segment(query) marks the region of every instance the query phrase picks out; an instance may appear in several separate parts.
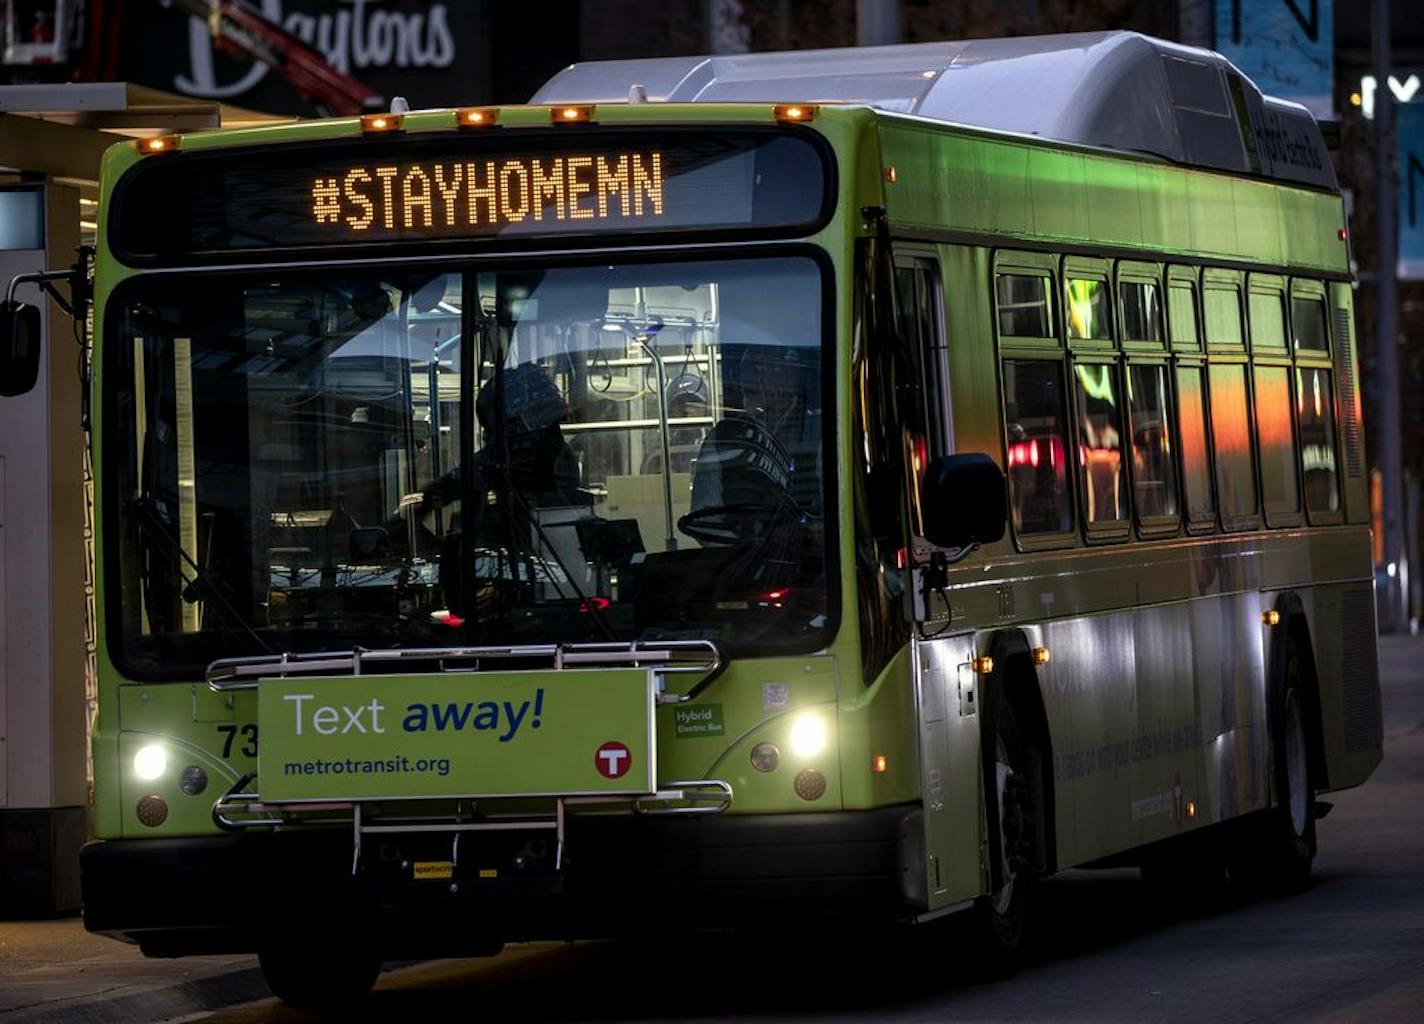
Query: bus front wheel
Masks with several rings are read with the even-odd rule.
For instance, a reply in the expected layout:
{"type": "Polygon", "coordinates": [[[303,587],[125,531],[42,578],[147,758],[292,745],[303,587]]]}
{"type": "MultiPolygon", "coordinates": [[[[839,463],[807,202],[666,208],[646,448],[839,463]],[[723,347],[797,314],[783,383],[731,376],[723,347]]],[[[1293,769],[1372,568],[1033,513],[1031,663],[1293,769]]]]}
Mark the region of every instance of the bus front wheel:
{"type": "Polygon", "coordinates": [[[331,1012],[351,1009],[365,999],[374,985],[380,970],[380,960],[371,952],[347,942],[315,939],[307,943],[278,942],[259,951],[259,963],[268,986],[279,999],[295,1007],[320,1012],[331,1012]]]}
{"type": "Polygon", "coordinates": [[[994,739],[994,776],[986,781],[986,796],[997,813],[990,816],[989,827],[998,829],[1000,857],[1000,887],[977,901],[973,912],[980,951],[1002,966],[1011,966],[1022,943],[1029,913],[1036,848],[1034,790],[1029,781],[1030,751],[1008,699],[1000,701],[994,739]]]}

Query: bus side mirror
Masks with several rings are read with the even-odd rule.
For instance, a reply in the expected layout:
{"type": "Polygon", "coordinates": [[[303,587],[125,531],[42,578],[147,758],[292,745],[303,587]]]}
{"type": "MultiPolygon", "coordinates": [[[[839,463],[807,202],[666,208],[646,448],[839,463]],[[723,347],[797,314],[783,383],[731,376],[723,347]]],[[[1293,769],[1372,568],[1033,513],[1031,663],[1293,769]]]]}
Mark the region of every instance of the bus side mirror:
{"type": "Polygon", "coordinates": [[[12,397],[28,393],[36,384],[40,362],[41,328],[40,312],[36,306],[14,301],[0,302],[0,397],[12,397]]]}
{"type": "Polygon", "coordinates": [[[932,544],[947,548],[960,548],[997,541],[1005,534],[1007,515],[1006,480],[997,464],[985,454],[940,455],[929,462],[922,481],[921,498],[925,536],[932,544]]]}

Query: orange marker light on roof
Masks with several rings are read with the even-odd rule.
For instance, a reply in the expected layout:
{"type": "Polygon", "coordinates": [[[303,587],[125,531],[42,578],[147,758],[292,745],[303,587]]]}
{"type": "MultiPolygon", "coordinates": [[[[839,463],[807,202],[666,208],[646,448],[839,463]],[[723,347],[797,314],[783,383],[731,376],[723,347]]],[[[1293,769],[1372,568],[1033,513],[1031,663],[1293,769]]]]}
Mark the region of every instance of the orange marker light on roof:
{"type": "Polygon", "coordinates": [[[159,135],[135,141],[135,144],[141,154],[150,155],[173,151],[179,148],[181,136],[170,134],[168,135],[159,135]]]}
{"type": "Polygon", "coordinates": [[[381,113],[377,114],[369,114],[361,116],[361,128],[363,133],[372,134],[401,130],[403,123],[403,116],[399,114],[381,113]]]}
{"type": "Polygon", "coordinates": [[[456,112],[456,122],[458,127],[467,128],[480,128],[492,126],[497,122],[499,113],[498,108],[462,108],[456,112]]]}
{"type": "Polygon", "coordinates": [[[807,122],[815,118],[818,108],[813,104],[784,104],[773,107],[773,113],[776,120],[784,122],[807,122]]]}
{"type": "Polygon", "coordinates": [[[586,123],[592,121],[595,108],[591,105],[566,105],[555,107],[550,110],[551,119],[552,123],[586,123]]]}

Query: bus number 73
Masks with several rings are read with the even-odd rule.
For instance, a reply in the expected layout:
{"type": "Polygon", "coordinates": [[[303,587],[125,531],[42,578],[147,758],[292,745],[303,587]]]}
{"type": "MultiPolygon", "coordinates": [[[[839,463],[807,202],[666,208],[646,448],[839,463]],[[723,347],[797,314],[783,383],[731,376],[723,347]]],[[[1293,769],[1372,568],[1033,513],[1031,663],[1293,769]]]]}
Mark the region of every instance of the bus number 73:
{"type": "Polygon", "coordinates": [[[217,726],[218,731],[225,736],[222,757],[226,760],[231,758],[234,741],[240,732],[245,741],[240,749],[241,756],[252,758],[257,756],[258,746],[258,728],[256,724],[251,723],[240,726],[233,724],[217,726]]]}

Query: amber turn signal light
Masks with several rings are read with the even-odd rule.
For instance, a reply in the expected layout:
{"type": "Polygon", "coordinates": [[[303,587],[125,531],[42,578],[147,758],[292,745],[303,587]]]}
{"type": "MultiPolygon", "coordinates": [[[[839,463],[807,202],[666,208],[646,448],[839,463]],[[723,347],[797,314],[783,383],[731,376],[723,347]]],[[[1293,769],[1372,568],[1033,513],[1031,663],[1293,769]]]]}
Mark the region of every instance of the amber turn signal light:
{"type": "Polygon", "coordinates": [[[154,136],[138,140],[134,143],[140,153],[144,155],[150,155],[174,151],[179,148],[181,136],[174,134],[154,136]]]}
{"type": "Polygon", "coordinates": [[[361,116],[361,129],[364,134],[376,134],[401,130],[403,123],[403,115],[388,113],[378,113],[361,116]]]}
{"type": "Polygon", "coordinates": [[[816,115],[818,108],[813,104],[781,104],[773,107],[773,114],[776,120],[784,122],[807,122],[812,120],[816,115]]]}
{"type": "Polygon", "coordinates": [[[456,123],[459,128],[482,128],[492,126],[497,122],[499,113],[498,108],[462,108],[456,112],[456,123]]]}
{"type": "Polygon", "coordinates": [[[576,123],[587,123],[592,121],[595,107],[591,105],[566,105],[550,108],[551,123],[561,124],[576,123]]]}

